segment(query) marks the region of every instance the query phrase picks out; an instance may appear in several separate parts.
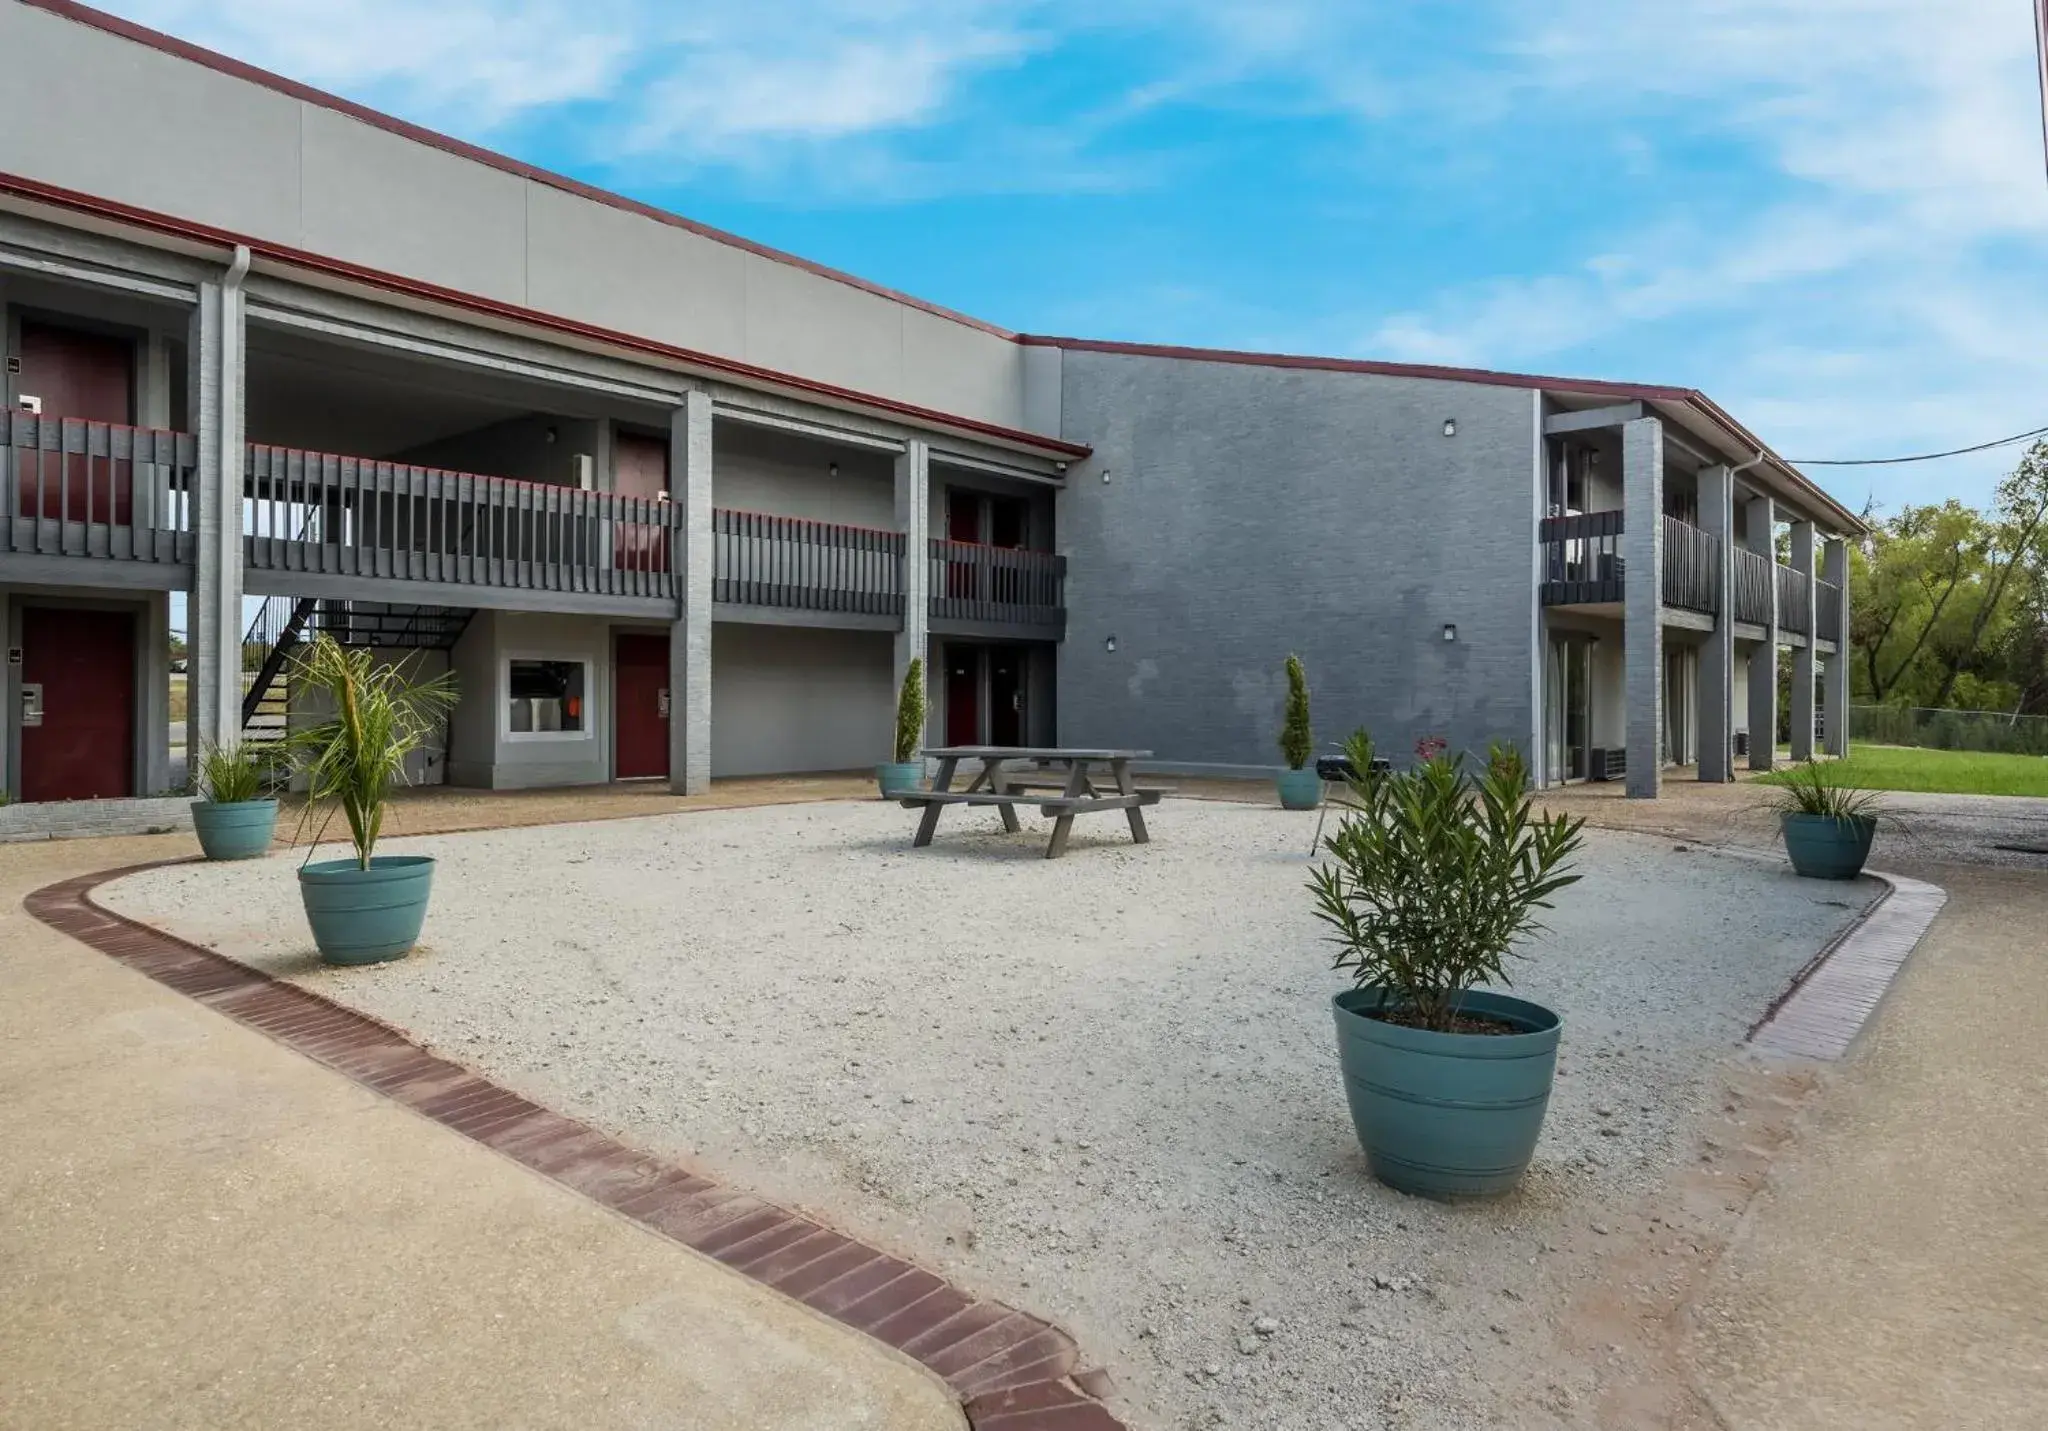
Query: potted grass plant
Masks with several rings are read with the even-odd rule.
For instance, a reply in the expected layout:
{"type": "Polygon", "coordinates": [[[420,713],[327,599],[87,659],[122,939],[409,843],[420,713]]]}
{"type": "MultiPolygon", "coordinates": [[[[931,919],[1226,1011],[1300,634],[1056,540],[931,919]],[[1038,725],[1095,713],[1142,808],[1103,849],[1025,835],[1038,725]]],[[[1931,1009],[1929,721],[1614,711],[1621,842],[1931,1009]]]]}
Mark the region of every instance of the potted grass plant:
{"type": "Polygon", "coordinates": [[[923,740],[926,711],[923,659],[915,658],[909,663],[899,693],[896,710],[892,761],[876,766],[876,777],[881,795],[886,799],[917,790],[924,770],[918,756],[923,740]]]}
{"type": "Polygon", "coordinates": [[[267,751],[244,742],[230,746],[208,745],[202,751],[198,774],[198,788],[202,795],[191,804],[194,828],[205,857],[210,860],[246,859],[263,855],[270,846],[278,813],[278,801],[268,795],[273,768],[267,751]]]}
{"type": "Polygon", "coordinates": [[[1313,753],[1309,692],[1302,663],[1296,654],[1286,657],[1285,672],[1288,689],[1283,724],[1278,743],[1287,767],[1276,778],[1278,797],[1283,808],[1291,810],[1317,809],[1322,794],[1320,777],[1315,770],[1307,768],[1313,753]]]}
{"type": "Polygon", "coordinates": [[[324,718],[289,735],[287,747],[307,781],[307,816],[325,812],[298,877],[305,909],[321,958],[332,964],[367,964],[400,957],[416,944],[430,895],[434,861],[429,857],[374,855],[392,785],[405,779],[405,759],[425,743],[457,696],[452,674],[415,681],[409,663],[383,664],[366,648],[345,648],[323,632],[295,658],[294,685],[318,694],[330,709],[324,718]],[[346,818],[354,850],[352,858],[314,862],[311,857],[337,807],[346,818]]]}
{"type": "Polygon", "coordinates": [[[1830,767],[1820,762],[1806,762],[1771,778],[1783,841],[1795,872],[1802,877],[1842,880],[1853,879],[1861,872],[1868,857],[1880,815],[1880,796],[1836,779],[1830,767]]]}
{"type": "Polygon", "coordinates": [[[1337,969],[1349,972],[1355,986],[1333,997],[1340,1058],[1352,1120],[1374,1176],[1399,1190],[1439,1198],[1493,1194],[1513,1187],[1533,1157],[1552,1085],[1562,1020],[1544,1006],[1479,985],[1507,985],[1505,961],[1538,925],[1534,914],[1580,877],[1567,871],[1582,842],[1582,819],[1536,815],[1524,760],[1511,746],[1495,746],[1482,774],[1440,749],[1407,770],[1373,772],[1373,742],[1361,731],[1348,741],[1351,810],[1324,843],[1325,860],[1310,876],[1318,918],[1330,927],[1337,969]]]}

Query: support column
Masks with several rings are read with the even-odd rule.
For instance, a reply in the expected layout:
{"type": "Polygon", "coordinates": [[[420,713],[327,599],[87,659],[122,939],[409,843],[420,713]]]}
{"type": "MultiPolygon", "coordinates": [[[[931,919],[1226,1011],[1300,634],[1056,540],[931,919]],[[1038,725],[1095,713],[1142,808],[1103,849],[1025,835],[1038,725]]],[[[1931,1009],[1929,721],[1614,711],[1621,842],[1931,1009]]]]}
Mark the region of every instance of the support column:
{"type": "Polygon", "coordinates": [[[1631,798],[1657,798],[1661,782],[1660,742],[1663,722],[1663,646],[1661,622],[1661,589],[1664,443],[1661,420],[1644,418],[1626,423],[1622,428],[1624,523],[1621,545],[1624,562],[1624,691],[1626,706],[1626,794],[1631,798]]]}
{"type": "Polygon", "coordinates": [[[1815,700],[1817,605],[1815,582],[1815,531],[1811,521],[1796,521],[1791,526],[1791,566],[1798,575],[1804,591],[1807,616],[1806,644],[1794,650],[1790,700],[1790,756],[1794,762],[1811,761],[1815,752],[1815,700]]]}
{"type": "Polygon", "coordinates": [[[1703,782],[1722,783],[1732,780],[1733,684],[1733,484],[1729,468],[1723,464],[1702,469],[1697,476],[1699,515],[1704,529],[1715,543],[1715,626],[1700,653],[1698,778],[1703,782]]]}
{"type": "Polygon", "coordinates": [[[697,794],[709,789],[711,770],[713,590],[716,550],[713,528],[713,439],[711,395],[694,389],[671,414],[670,482],[674,529],[673,551],[680,581],[677,617],[671,627],[670,670],[670,784],[675,794],[697,794]]]}
{"type": "MultiPolygon", "coordinates": [[[[1770,616],[1761,641],[1750,654],[1748,677],[1749,766],[1752,771],[1769,771],[1774,765],[1777,712],[1778,627],[1777,588],[1774,574],[1770,586],[1770,616]]],[[[1746,547],[1775,564],[1775,503],[1767,495],[1750,498],[1746,512],[1746,547]]]]}
{"type": "MultiPolygon", "coordinates": [[[[903,620],[894,647],[894,687],[899,690],[911,660],[927,657],[929,608],[929,446],[924,441],[912,439],[894,464],[894,506],[896,530],[903,535],[904,545],[901,586],[904,602],[903,620]]],[[[932,686],[930,669],[925,670],[927,693],[932,686]]]]}
{"type": "Polygon", "coordinates": [[[242,511],[244,440],[244,314],[241,281],[249,262],[248,250],[238,247],[235,260],[220,281],[201,283],[188,337],[188,410],[196,438],[198,463],[190,499],[195,573],[187,605],[188,685],[188,758],[194,770],[206,745],[231,746],[239,742],[243,624],[242,511]]]}
{"type": "Polygon", "coordinates": [[[1838,614],[1834,629],[1823,634],[1835,644],[1835,654],[1828,659],[1823,679],[1823,735],[1825,753],[1844,758],[1849,754],[1851,648],[1850,644],[1849,571],[1847,543],[1842,537],[1829,537],[1823,544],[1822,578],[1839,589],[1838,614]]]}

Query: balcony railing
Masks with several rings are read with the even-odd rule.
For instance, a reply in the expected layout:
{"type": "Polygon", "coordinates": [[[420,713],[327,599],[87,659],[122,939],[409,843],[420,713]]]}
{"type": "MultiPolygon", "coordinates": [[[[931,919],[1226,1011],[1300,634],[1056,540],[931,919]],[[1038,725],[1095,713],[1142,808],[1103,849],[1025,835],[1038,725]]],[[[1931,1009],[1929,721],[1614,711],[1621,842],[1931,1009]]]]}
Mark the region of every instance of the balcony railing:
{"type": "Polygon", "coordinates": [[[1547,517],[1540,524],[1539,539],[1544,547],[1541,599],[1544,604],[1608,603],[1624,601],[1624,562],[1619,549],[1624,517],[1620,510],[1547,517]]]}
{"type": "Polygon", "coordinates": [[[1734,554],[1733,590],[1733,612],[1735,620],[1767,627],[1772,621],[1774,597],[1774,562],[1766,555],[1737,545],[1734,554]]]}
{"type": "Polygon", "coordinates": [[[1720,610],[1720,543],[1716,537],[1677,517],[1665,515],[1663,519],[1663,555],[1661,600],[1665,606],[1711,614],[1720,610]]]}
{"type": "Polygon", "coordinates": [[[1842,612],[1842,593],[1840,587],[1830,582],[1817,580],[1815,584],[1816,603],[1817,607],[1814,635],[1823,640],[1835,640],[1839,637],[1842,612]]]}
{"type": "Polygon", "coordinates": [[[1810,630],[1808,597],[1809,587],[1808,574],[1780,564],[1775,567],[1778,598],[1778,623],[1780,630],[1804,634],[1810,630]]]}
{"type": "Polygon", "coordinates": [[[0,552],[168,562],[190,560],[190,489],[197,458],[196,438],[176,432],[0,411],[0,552]]]}
{"type": "Polygon", "coordinates": [[[677,592],[676,511],[668,502],[251,443],[247,451],[244,512],[245,562],[249,568],[623,597],[672,598],[677,592]]]}
{"type": "Polygon", "coordinates": [[[930,575],[930,616],[935,619],[1057,630],[1065,625],[1063,585],[1066,558],[1053,553],[932,539],[929,543],[930,575]]]}
{"type": "Polygon", "coordinates": [[[713,516],[716,550],[714,597],[717,602],[847,613],[899,615],[903,612],[902,564],[905,542],[902,533],[733,510],[717,510],[713,516]]]}

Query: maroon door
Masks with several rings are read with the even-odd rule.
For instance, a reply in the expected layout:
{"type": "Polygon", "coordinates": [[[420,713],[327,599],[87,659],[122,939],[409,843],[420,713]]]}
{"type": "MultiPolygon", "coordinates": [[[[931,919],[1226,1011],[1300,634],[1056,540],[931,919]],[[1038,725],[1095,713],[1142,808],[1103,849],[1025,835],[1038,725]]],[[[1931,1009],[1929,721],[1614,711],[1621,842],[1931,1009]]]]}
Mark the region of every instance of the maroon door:
{"type": "Polygon", "coordinates": [[[982,743],[980,723],[981,648],[954,644],[946,648],[945,670],[946,714],[946,743],[950,745],[977,745],[982,743]]]}
{"type": "Polygon", "coordinates": [[[21,790],[24,801],[127,797],[134,794],[133,767],[136,699],[135,618],[128,612],[27,606],[22,612],[23,685],[41,685],[41,724],[21,726],[21,790]]]}
{"type": "MultiPolygon", "coordinates": [[[[38,399],[42,416],[126,425],[133,423],[134,351],[130,341],[25,321],[21,325],[17,394],[38,399]]],[[[78,454],[61,458],[52,453],[23,463],[20,481],[19,515],[84,522],[128,524],[132,521],[132,464],[78,454]]]]}
{"type": "MultiPolygon", "coordinates": [[[[948,488],[946,499],[947,539],[952,542],[977,545],[981,543],[981,499],[979,494],[948,488]]],[[[945,596],[956,599],[974,599],[978,594],[975,589],[975,566],[970,562],[956,560],[946,563],[945,596]]]]}
{"type": "MultiPolygon", "coordinates": [[[[652,501],[668,492],[669,475],[668,470],[669,446],[666,441],[622,432],[614,436],[614,489],[619,495],[652,501]]],[[[619,523],[614,536],[614,562],[618,568],[630,571],[665,572],[670,568],[664,527],[635,523],[619,523]]]]}
{"type": "Polygon", "coordinates": [[[665,777],[669,774],[669,638],[665,635],[621,633],[616,639],[614,673],[615,747],[614,778],[665,777]]]}

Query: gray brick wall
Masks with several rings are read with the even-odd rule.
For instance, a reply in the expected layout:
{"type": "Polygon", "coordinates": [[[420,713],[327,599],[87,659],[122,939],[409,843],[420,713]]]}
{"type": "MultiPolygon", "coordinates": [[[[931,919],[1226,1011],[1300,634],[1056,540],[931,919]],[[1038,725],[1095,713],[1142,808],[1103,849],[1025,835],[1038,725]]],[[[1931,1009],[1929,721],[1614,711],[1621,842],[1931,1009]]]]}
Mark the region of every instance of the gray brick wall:
{"type": "Polygon", "coordinates": [[[153,833],[191,829],[190,795],[166,797],[40,802],[0,805],[0,843],[30,840],[153,833]]]}
{"type": "Polygon", "coordinates": [[[1059,737],[1062,743],[1144,745],[1169,765],[1276,766],[1285,654],[1298,651],[1309,669],[1319,744],[1364,724],[1383,747],[1404,755],[1423,734],[1443,734],[1458,748],[1482,750],[1490,738],[1532,742],[1537,393],[1473,384],[1075,351],[1063,354],[1063,436],[1095,446],[1096,456],[1073,470],[1059,504],[1059,548],[1069,556],[1069,632],[1059,657],[1059,737]]]}

